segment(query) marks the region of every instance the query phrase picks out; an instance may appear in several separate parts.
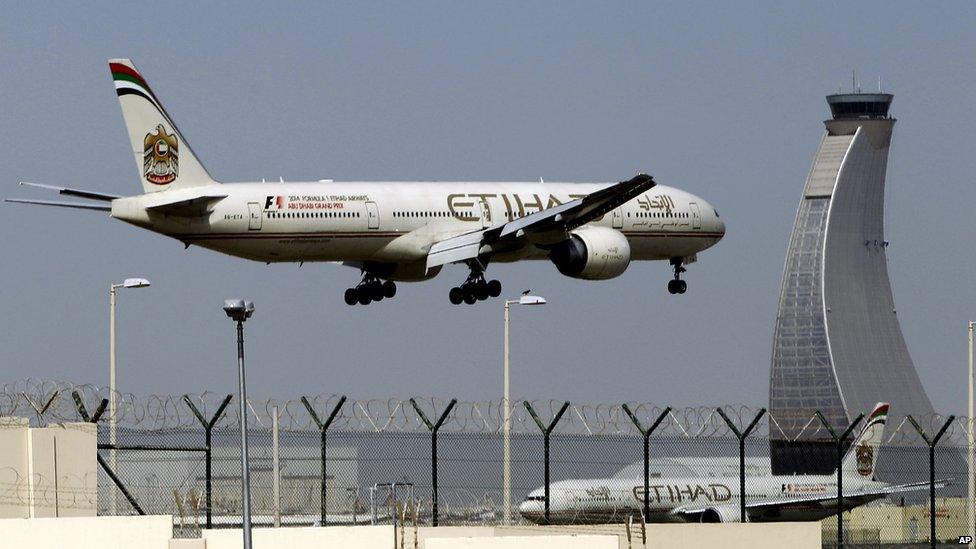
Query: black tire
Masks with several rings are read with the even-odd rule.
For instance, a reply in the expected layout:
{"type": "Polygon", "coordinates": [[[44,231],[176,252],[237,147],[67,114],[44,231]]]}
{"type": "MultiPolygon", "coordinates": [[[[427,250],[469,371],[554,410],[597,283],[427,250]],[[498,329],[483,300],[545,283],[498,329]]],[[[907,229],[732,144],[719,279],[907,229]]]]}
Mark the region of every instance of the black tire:
{"type": "Polygon", "coordinates": [[[669,293],[673,295],[674,294],[678,293],[678,281],[676,280],[670,280],[667,286],[669,293]]]}
{"type": "Polygon", "coordinates": [[[481,301],[486,300],[489,296],[489,291],[487,285],[488,284],[483,281],[474,284],[473,292],[477,300],[481,301]]]}
{"type": "Polygon", "coordinates": [[[455,305],[459,305],[463,302],[464,298],[462,290],[458,287],[453,287],[449,292],[449,298],[451,303],[455,305]]]}
{"type": "Polygon", "coordinates": [[[687,282],[683,280],[679,280],[678,289],[678,293],[680,294],[684,294],[687,290],[687,282]]]}
{"type": "Polygon", "coordinates": [[[373,301],[381,301],[384,296],[384,291],[381,283],[377,281],[371,283],[367,286],[370,297],[373,301]]]}
{"type": "Polygon", "coordinates": [[[383,295],[387,298],[393,298],[396,294],[397,288],[395,283],[390,280],[386,280],[382,285],[383,295]]]}
{"type": "Polygon", "coordinates": [[[345,291],[344,298],[346,304],[352,306],[357,304],[359,300],[359,296],[357,290],[354,288],[349,288],[345,291]]]}
{"type": "Polygon", "coordinates": [[[360,294],[359,295],[358,303],[362,305],[368,305],[371,301],[369,293],[365,291],[360,291],[356,293],[360,294]]]}
{"type": "Polygon", "coordinates": [[[465,292],[464,295],[464,302],[468,304],[474,304],[477,300],[477,298],[473,293],[465,292]]]}
{"type": "Polygon", "coordinates": [[[501,283],[497,280],[490,280],[487,284],[488,292],[489,296],[495,298],[499,297],[501,293],[502,289],[501,283]]]}

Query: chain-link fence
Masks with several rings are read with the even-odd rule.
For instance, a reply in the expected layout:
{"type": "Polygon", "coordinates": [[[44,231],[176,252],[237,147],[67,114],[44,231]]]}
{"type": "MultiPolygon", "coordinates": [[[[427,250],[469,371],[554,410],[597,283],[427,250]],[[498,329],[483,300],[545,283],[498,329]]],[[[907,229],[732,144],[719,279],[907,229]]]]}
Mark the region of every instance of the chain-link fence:
{"type": "MultiPolygon", "coordinates": [[[[883,547],[930,543],[933,528],[936,542],[952,544],[974,531],[967,496],[967,420],[950,416],[921,418],[889,416],[879,443],[853,442],[874,417],[857,418],[851,425],[833,426],[814,413],[798,437],[787,439],[776,418],[757,408],[734,406],[672,409],[648,404],[586,405],[558,402],[511,402],[511,423],[506,431],[500,402],[461,402],[426,399],[354,400],[336,396],[317,396],[286,401],[248,402],[253,521],[256,525],[375,524],[407,520],[425,525],[606,524],[631,521],[712,522],[822,520],[824,547],[838,545],[838,503],[843,507],[841,536],[847,546],[883,547]],[[800,463],[789,474],[778,471],[800,463]]],[[[240,436],[234,395],[216,394],[139,397],[117,394],[118,411],[107,410],[105,389],[59,383],[24,381],[0,387],[0,415],[28,417],[35,426],[67,421],[93,421],[99,426],[98,514],[173,514],[176,535],[192,535],[202,528],[241,524],[240,436]]]]}

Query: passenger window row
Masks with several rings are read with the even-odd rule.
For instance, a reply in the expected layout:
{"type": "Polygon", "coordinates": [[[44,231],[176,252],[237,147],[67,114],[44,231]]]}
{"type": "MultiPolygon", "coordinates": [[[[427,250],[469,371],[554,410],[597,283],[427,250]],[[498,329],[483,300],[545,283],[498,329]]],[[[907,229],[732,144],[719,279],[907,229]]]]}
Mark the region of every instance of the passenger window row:
{"type": "MultiPolygon", "coordinates": [[[[396,211],[392,214],[396,218],[451,218],[452,216],[450,212],[444,211],[396,211]]],[[[458,216],[470,217],[471,213],[457,212],[458,216]]]]}
{"type": "Polygon", "coordinates": [[[662,213],[660,212],[638,212],[634,215],[639,218],[688,218],[689,214],[685,212],[675,212],[677,213],[667,212],[662,213]]]}
{"type": "Polygon", "coordinates": [[[360,218],[360,212],[280,212],[272,211],[267,213],[269,218],[282,219],[297,219],[320,218],[360,218]]]}

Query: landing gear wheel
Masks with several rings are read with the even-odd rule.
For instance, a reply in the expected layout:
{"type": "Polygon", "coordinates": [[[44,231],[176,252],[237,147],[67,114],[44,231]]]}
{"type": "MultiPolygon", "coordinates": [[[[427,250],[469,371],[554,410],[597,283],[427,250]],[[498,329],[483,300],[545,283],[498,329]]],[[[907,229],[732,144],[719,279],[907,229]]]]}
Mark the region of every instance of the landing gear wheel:
{"type": "Polygon", "coordinates": [[[477,300],[481,301],[486,300],[489,296],[489,291],[487,285],[487,283],[482,280],[473,284],[473,292],[477,300]]]}
{"type": "Polygon", "coordinates": [[[346,304],[352,306],[357,304],[359,300],[359,296],[357,290],[354,288],[349,288],[345,291],[344,298],[346,304]]]}
{"type": "Polygon", "coordinates": [[[477,297],[472,293],[469,290],[468,292],[464,292],[464,296],[463,299],[466,304],[473,304],[477,301],[477,297]]]}
{"type": "Polygon", "coordinates": [[[451,303],[455,305],[461,304],[464,300],[464,295],[460,287],[453,287],[449,292],[449,298],[451,303]]]}
{"type": "Polygon", "coordinates": [[[501,293],[502,288],[501,283],[497,280],[490,280],[487,284],[488,295],[493,298],[499,297],[501,293]]]}
{"type": "Polygon", "coordinates": [[[358,291],[358,303],[362,305],[367,305],[372,301],[368,293],[364,291],[358,291]]]}
{"type": "Polygon", "coordinates": [[[389,298],[393,298],[396,294],[397,288],[395,282],[388,280],[382,283],[382,290],[384,297],[389,298]]]}
{"type": "Polygon", "coordinates": [[[382,285],[378,280],[375,280],[368,283],[367,282],[366,289],[372,301],[381,301],[384,297],[384,293],[382,285]]]}
{"type": "Polygon", "coordinates": [[[684,294],[687,289],[687,285],[686,281],[679,279],[682,273],[686,272],[686,270],[683,266],[683,258],[679,257],[672,257],[670,262],[674,272],[673,279],[668,282],[668,291],[672,294],[684,294]]]}

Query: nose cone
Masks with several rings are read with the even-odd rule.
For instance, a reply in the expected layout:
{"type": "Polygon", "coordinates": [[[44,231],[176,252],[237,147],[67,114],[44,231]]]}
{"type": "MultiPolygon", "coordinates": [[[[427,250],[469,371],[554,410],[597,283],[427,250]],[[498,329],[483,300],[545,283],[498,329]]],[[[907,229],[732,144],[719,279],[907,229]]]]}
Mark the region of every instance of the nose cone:
{"type": "Polygon", "coordinates": [[[538,522],[543,520],[545,508],[544,496],[530,495],[518,505],[518,512],[526,519],[532,522],[538,522]]]}
{"type": "Polygon", "coordinates": [[[716,242],[722,239],[726,233],[726,226],[724,221],[720,216],[716,208],[713,207],[710,203],[703,201],[704,208],[703,217],[706,221],[708,231],[716,235],[716,242]]]}

